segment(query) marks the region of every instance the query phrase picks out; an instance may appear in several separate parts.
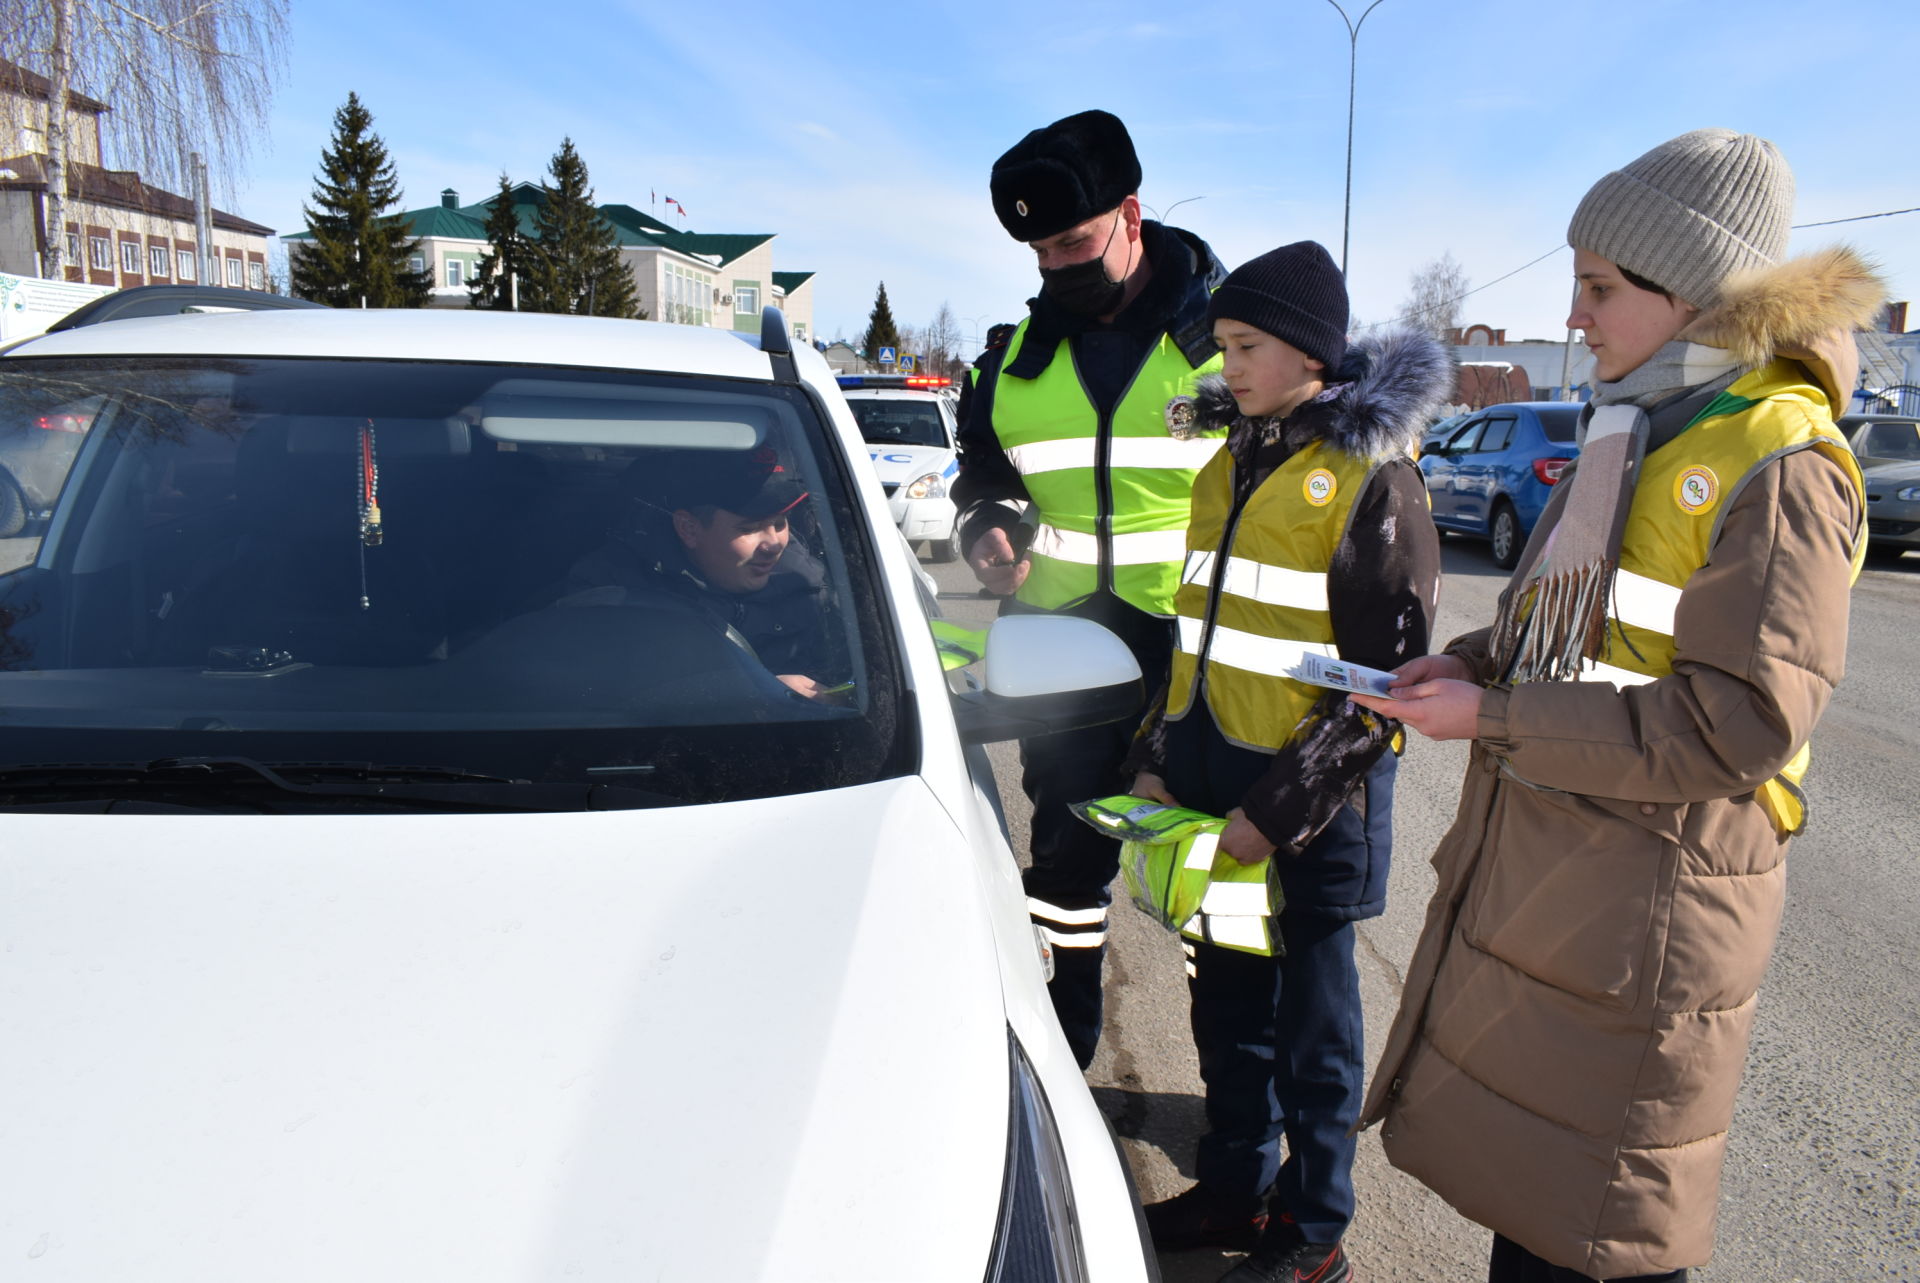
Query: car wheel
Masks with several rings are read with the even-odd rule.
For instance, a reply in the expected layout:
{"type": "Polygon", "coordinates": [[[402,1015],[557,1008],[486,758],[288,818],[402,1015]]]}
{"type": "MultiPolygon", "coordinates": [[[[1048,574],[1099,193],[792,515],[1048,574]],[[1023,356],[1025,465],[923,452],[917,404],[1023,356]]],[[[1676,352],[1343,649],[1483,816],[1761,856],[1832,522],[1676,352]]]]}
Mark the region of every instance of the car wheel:
{"type": "Polygon", "coordinates": [[[961,554],[959,526],[957,520],[946,538],[927,541],[928,559],[938,564],[947,564],[958,560],[961,554]]]}
{"type": "Polygon", "coordinates": [[[26,526],[28,510],[25,498],[18,486],[10,477],[0,472],[0,537],[12,537],[18,535],[26,526]]]}
{"type": "Polygon", "coordinates": [[[1516,513],[1510,504],[1503,501],[1495,508],[1489,531],[1491,550],[1496,565],[1502,569],[1511,569],[1518,561],[1524,544],[1524,540],[1516,513]]]}

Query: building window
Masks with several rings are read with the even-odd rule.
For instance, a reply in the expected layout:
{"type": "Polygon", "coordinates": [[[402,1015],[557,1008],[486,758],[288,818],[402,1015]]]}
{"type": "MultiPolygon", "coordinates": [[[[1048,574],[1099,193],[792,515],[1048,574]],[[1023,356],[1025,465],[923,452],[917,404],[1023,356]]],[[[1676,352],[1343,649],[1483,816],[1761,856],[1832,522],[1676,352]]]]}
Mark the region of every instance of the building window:
{"type": "Polygon", "coordinates": [[[250,261],[247,265],[247,276],[249,288],[258,291],[262,291],[266,288],[265,283],[264,265],[256,261],[250,261]]]}
{"type": "Polygon", "coordinates": [[[225,261],[226,282],[228,286],[238,288],[242,287],[242,260],[234,257],[228,257],[225,261]]]}
{"type": "Polygon", "coordinates": [[[734,311],[740,314],[756,314],[760,311],[759,300],[759,289],[757,285],[744,285],[736,284],[734,292],[734,311]]]}
{"type": "Polygon", "coordinates": [[[177,279],[183,282],[192,282],[197,280],[197,254],[193,251],[181,249],[176,251],[177,279]]]}
{"type": "Polygon", "coordinates": [[[458,287],[462,285],[463,261],[449,258],[446,262],[446,283],[448,287],[458,287]]]}
{"type": "Polygon", "coordinates": [[[795,339],[805,342],[807,336],[805,323],[795,323],[793,327],[795,339]]]}
{"type": "Polygon", "coordinates": [[[66,257],[68,265],[79,266],[82,256],[81,241],[78,233],[70,232],[66,238],[66,257]]]}
{"type": "Polygon", "coordinates": [[[112,268],[112,253],[110,241],[105,237],[89,236],[89,244],[90,266],[97,270],[110,272],[112,268]]]}
{"type": "Polygon", "coordinates": [[[419,255],[412,255],[408,261],[410,273],[418,274],[424,271],[424,258],[419,255]]]}
{"type": "Polygon", "coordinates": [[[139,243],[122,239],[120,246],[121,271],[125,274],[142,274],[142,265],[139,243]]]}
{"type": "Polygon", "coordinates": [[[165,277],[169,275],[169,256],[166,246],[148,246],[149,275],[156,277],[165,277]]]}

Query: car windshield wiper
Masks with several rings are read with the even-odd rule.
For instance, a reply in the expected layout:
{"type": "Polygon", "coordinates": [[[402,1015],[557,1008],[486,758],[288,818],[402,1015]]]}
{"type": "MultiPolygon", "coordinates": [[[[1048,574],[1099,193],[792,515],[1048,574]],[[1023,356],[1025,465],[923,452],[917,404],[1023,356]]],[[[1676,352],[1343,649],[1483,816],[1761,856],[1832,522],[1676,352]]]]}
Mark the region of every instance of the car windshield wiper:
{"type": "Polygon", "coordinates": [[[251,788],[264,785],[282,792],[305,796],[368,799],[433,808],[520,811],[562,811],[640,809],[683,804],[681,798],[617,785],[519,780],[442,766],[377,764],[369,762],[299,762],[270,764],[242,756],[197,756],[154,759],[143,763],[37,764],[0,767],[0,794],[47,791],[92,791],[151,787],[176,788],[251,788]]]}

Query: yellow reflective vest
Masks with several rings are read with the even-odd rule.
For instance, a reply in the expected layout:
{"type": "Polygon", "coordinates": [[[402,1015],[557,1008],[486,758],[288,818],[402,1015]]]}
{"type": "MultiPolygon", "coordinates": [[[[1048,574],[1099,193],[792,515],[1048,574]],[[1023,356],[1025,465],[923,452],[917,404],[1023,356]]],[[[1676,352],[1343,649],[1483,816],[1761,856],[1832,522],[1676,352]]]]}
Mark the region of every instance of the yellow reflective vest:
{"type": "Polygon", "coordinates": [[[1176,640],[1165,717],[1178,721],[1202,698],[1224,738],[1241,747],[1274,754],[1294,739],[1323,690],[1285,676],[1310,652],[1337,658],[1328,602],[1328,568],[1358,499],[1378,464],[1316,441],[1296,452],[1260,484],[1237,515],[1233,511],[1233,459],[1222,449],[1196,480],[1185,562],[1176,598],[1176,640]]]}
{"type": "MultiPolygon", "coordinates": [[[[1698,415],[1679,436],[1644,459],[1622,538],[1604,661],[1584,660],[1581,680],[1608,681],[1619,687],[1650,682],[1673,672],[1675,614],[1686,583],[1706,563],[1733,498],[1759,470],[1781,456],[1803,449],[1818,449],[1841,466],[1865,500],[1863,479],[1856,457],[1833,426],[1827,397],[1791,362],[1776,361],[1737,380],[1698,415]]],[[[1805,800],[1798,787],[1811,759],[1805,745],[1782,773],[1755,793],[1782,833],[1797,834],[1805,825],[1805,800]]],[[[1866,551],[1864,533],[1856,541],[1852,575],[1857,579],[1866,551]]]]}
{"type": "Polygon", "coordinates": [[[1162,332],[1108,420],[1090,403],[1067,341],[1035,379],[1007,375],[1027,337],[1029,324],[1023,320],[1011,341],[994,388],[992,426],[1010,462],[1021,475],[1038,519],[1029,549],[1031,569],[1018,595],[1023,602],[1042,609],[1060,609],[1105,588],[1142,611],[1169,616],[1182,559],[1193,479],[1219,447],[1225,428],[1178,438],[1169,431],[1166,412],[1168,400],[1191,393],[1198,378],[1221,368],[1218,354],[1195,368],[1170,336],[1162,332]]]}

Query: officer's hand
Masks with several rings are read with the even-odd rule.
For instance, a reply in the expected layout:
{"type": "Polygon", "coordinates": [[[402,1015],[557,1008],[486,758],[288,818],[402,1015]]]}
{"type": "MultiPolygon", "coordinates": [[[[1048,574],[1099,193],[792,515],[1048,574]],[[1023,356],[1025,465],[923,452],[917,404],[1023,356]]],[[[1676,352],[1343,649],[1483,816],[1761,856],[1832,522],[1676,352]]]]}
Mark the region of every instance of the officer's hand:
{"type": "Polygon", "coordinates": [[[1031,569],[1031,563],[1024,559],[1016,560],[1011,543],[1005,530],[996,526],[977,538],[967,552],[967,560],[983,588],[997,596],[1010,596],[1019,590],[1031,569]]]}
{"type": "Polygon", "coordinates": [[[825,693],[825,687],[816,680],[804,675],[795,674],[777,675],[777,680],[798,694],[810,699],[820,699],[825,693]]]}
{"type": "Polygon", "coordinates": [[[1219,849],[1244,865],[1251,865],[1270,857],[1277,849],[1244,814],[1243,809],[1237,807],[1227,813],[1228,824],[1219,841],[1219,849]]]}
{"type": "Polygon", "coordinates": [[[1167,789],[1164,778],[1149,772],[1140,772],[1136,776],[1129,791],[1130,795],[1158,802],[1168,806],[1176,807],[1180,805],[1167,789]]]}

